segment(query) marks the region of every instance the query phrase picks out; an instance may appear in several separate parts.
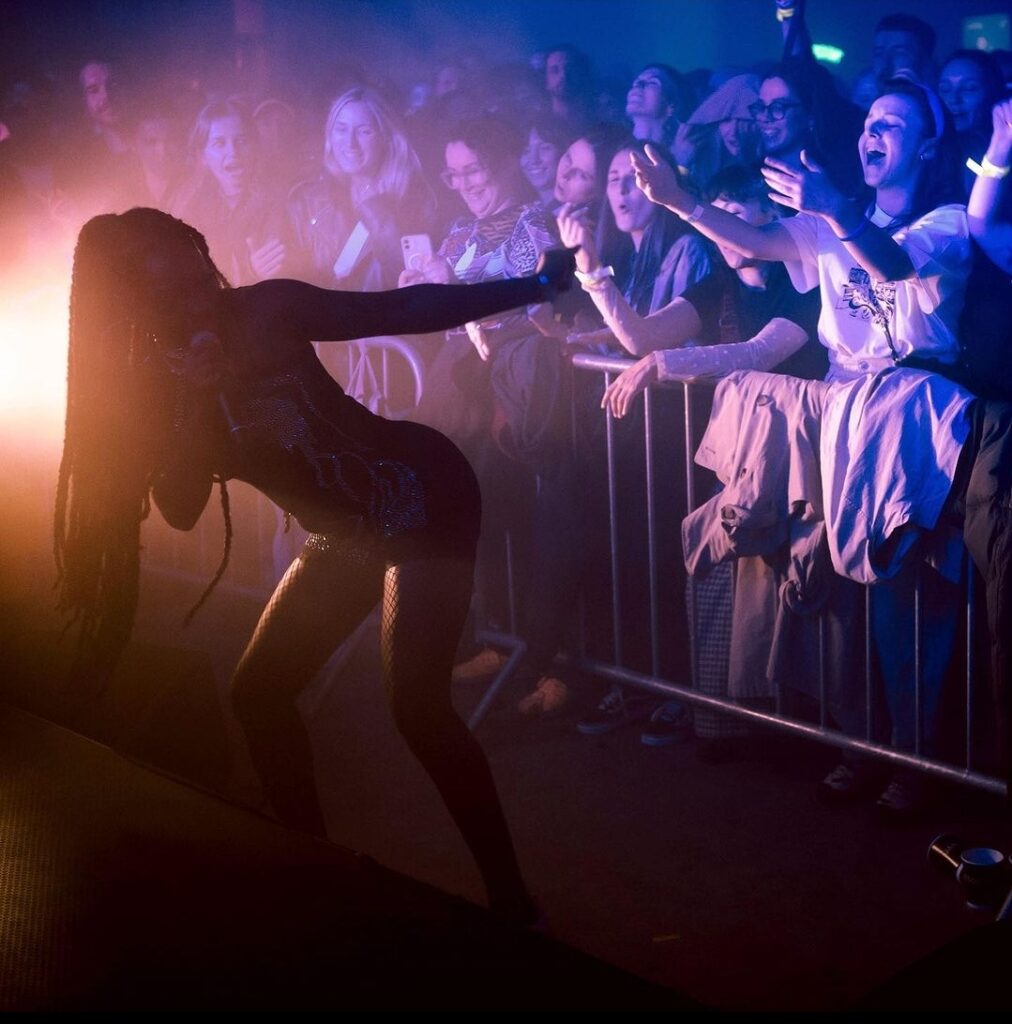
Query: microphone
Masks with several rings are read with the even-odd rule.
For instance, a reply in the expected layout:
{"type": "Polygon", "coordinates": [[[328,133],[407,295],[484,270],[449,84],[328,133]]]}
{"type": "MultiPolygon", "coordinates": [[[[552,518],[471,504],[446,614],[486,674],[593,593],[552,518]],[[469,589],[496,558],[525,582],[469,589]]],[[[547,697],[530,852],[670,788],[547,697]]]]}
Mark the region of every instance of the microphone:
{"type": "MultiPolygon", "coordinates": [[[[216,345],[220,347],[220,339],[213,331],[203,330],[192,335],[189,346],[192,352],[196,352],[208,345],[216,345]]],[[[230,433],[235,434],[241,427],[235,420],[225,395],[219,387],[217,394],[217,399],[219,407],[223,415],[230,433]]]]}

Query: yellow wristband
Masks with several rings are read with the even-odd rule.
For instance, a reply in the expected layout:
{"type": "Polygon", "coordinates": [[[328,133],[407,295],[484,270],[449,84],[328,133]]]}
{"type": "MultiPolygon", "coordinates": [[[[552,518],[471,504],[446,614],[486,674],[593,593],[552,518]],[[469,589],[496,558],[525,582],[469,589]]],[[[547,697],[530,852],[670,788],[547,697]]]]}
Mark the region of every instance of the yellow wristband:
{"type": "Polygon", "coordinates": [[[1012,170],[1009,166],[999,167],[992,163],[985,154],[980,163],[971,158],[967,158],[966,165],[976,176],[993,179],[1004,179],[1012,170]]]}

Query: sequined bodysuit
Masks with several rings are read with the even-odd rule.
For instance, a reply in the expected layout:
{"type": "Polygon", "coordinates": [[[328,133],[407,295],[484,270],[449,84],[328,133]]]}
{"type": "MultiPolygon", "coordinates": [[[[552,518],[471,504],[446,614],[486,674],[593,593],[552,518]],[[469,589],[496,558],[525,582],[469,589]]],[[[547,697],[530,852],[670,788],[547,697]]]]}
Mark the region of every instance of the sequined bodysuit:
{"type": "Polygon", "coordinates": [[[379,542],[389,553],[415,545],[474,544],[477,490],[470,467],[457,448],[439,432],[415,423],[383,420],[347,396],[319,362],[311,345],[273,374],[237,381],[224,392],[231,436],[229,474],[256,486],[311,533],[340,536],[371,546],[379,542]]]}

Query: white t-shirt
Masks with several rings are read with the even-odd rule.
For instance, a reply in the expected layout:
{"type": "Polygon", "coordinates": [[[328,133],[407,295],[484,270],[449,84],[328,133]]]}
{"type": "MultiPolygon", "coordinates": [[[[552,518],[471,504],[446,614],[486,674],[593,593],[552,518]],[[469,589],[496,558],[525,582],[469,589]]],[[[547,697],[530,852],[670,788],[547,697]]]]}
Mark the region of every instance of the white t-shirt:
{"type": "MultiPolygon", "coordinates": [[[[914,351],[948,364],[955,361],[959,350],[956,329],[972,260],[965,206],[953,204],[937,208],[891,235],[912,260],[916,275],[901,282],[876,282],[859,266],[822,217],[804,213],[778,222],[789,232],[799,250],[800,260],[784,263],[795,288],[802,293],[820,286],[822,307],[818,326],[819,339],[828,350],[830,363],[828,380],[846,380],[895,365],[883,324],[887,326],[897,353],[902,358],[914,351]]],[[[884,227],[891,218],[876,207],[871,222],[884,227]]]]}

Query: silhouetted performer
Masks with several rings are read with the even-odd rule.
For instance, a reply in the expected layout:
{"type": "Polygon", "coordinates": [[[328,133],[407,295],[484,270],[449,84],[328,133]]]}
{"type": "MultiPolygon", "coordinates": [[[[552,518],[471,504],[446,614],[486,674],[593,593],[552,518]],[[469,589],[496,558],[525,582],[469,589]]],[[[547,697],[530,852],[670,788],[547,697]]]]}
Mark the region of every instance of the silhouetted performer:
{"type": "Polygon", "coordinates": [[[334,650],[382,599],[382,659],[388,698],[398,728],[435,783],[477,860],[493,910],[522,923],[534,917],[485,756],[451,706],[449,674],[471,594],[475,545],[480,527],[480,495],[470,466],[449,439],[424,425],[382,420],[349,398],[321,366],[311,341],[440,331],[514,307],[545,301],[570,284],[573,258],[563,250],[545,254],[536,276],[468,286],[424,285],[370,295],[326,290],[287,279],[231,289],[210,259],[205,240],[196,230],[158,210],[134,209],[124,214],[96,216],[82,228],[75,253],[71,304],[66,435],[56,503],[55,544],[62,606],[81,623],[78,671],[105,676],[129,638],[137,603],[140,525],[153,500],[172,527],[192,529],[218,480],[226,519],[226,554],[199,607],[224,571],[231,532],[225,479],[245,479],[294,516],[312,535],[273,593],[231,684],[233,704],[271,802],[285,823],[324,836],[308,738],[295,699],[334,650]]]}

